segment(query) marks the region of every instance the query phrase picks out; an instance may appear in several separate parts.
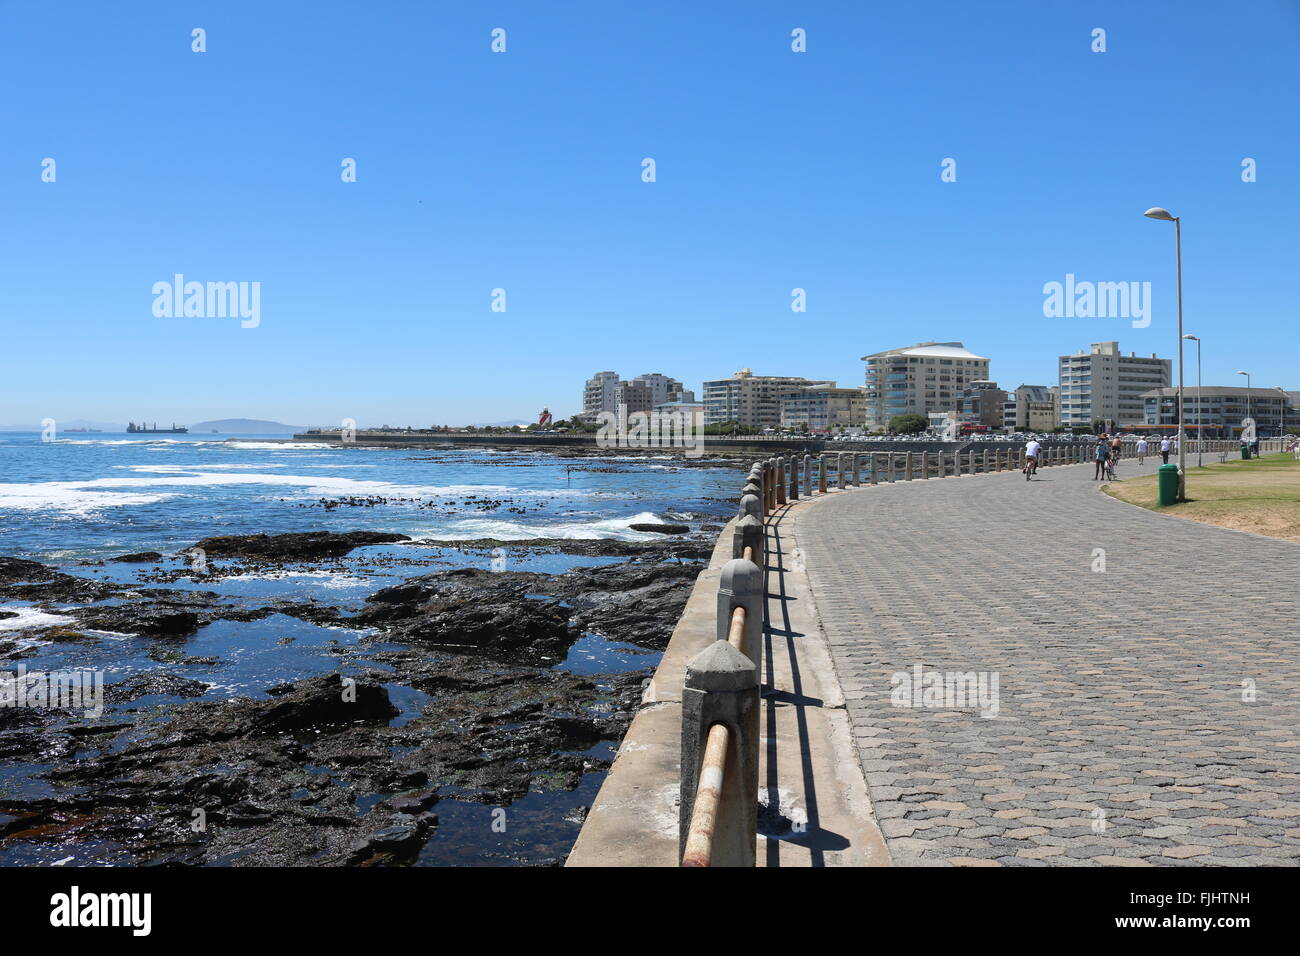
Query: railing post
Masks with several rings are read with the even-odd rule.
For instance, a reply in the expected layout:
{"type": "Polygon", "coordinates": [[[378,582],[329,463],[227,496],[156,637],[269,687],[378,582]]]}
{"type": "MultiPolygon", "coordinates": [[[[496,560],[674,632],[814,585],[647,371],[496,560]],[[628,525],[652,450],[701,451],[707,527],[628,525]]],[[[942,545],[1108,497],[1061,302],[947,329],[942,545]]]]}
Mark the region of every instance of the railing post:
{"type": "Polygon", "coordinates": [[[908,481],[912,480],[912,451],[905,452],[904,479],[908,481]]]}
{"type": "Polygon", "coordinates": [[[818,490],[820,494],[826,494],[827,490],[827,475],[829,463],[829,454],[823,453],[818,456],[818,490]]]}
{"type": "Polygon", "coordinates": [[[733,559],[742,558],[746,547],[752,548],[754,564],[765,565],[765,530],[762,521],[751,513],[739,519],[733,532],[733,559]]]}
{"type": "Polygon", "coordinates": [[[920,457],[921,479],[929,479],[929,452],[920,452],[920,457]]]}
{"type": "Polygon", "coordinates": [[[877,472],[877,454],[873,451],[868,454],[868,462],[870,471],[869,476],[869,484],[873,486],[878,483],[877,472]]]}
{"type": "Polygon", "coordinates": [[[861,461],[859,453],[854,452],[851,456],[852,480],[853,487],[861,487],[861,461]]]}
{"type": "Polygon", "coordinates": [[[679,823],[679,855],[687,865],[754,867],[757,832],[759,720],[760,710],[759,684],[755,666],[724,639],[711,644],[687,665],[682,697],[681,772],[679,823]],[[728,747],[721,768],[710,767],[708,775],[701,773],[710,731],[718,723],[728,728],[728,747]],[[717,797],[711,819],[699,821],[701,831],[692,835],[691,826],[702,782],[707,795],[717,797]]]}
{"type": "Polygon", "coordinates": [[[775,502],[778,506],[786,504],[786,461],[784,457],[778,457],[775,461],[775,489],[776,497],[775,502]]]}
{"type": "Polygon", "coordinates": [[[792,501],[799,499],[799,478],[800,460],[797,456],[792,456],[790,462],[790,472],[789,476],[790,484],[789,500],[792,501]]]}
{"type": "Polygon", "coordinates": [[[719,641],[726,641],[730,633],[732,614],[736,607],[744,607],[746,613],[743,642],[741,649],[754,665],[758,666],[763,628],[764,583],[762,570],[757,563],[737,558],[729,561],[722,568],[717,600],[716,636],[719,641]]]}
{"type": "Polygon", "coordinates": [[[804,482],[805,492],[807,497],[812,497],[814,489],[814,483],[813,476],[814,472],[812,456],[809,454],[805,454],[804,459],[804,482]]]}

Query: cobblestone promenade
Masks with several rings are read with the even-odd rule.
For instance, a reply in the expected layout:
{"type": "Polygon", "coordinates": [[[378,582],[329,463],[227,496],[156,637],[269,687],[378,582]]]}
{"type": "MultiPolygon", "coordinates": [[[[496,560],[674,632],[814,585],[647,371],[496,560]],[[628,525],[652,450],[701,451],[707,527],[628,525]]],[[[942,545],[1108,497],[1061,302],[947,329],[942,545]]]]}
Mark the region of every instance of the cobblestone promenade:
{"type": "MultiPolygon", "coordinates": [[[[844,491],[792,509],[790,516],[843,688],[874,809],[896,865],[1296,865],[1300,848],[1300,546],[1150,513],[1100,494],[1089,464],[1049,468],[1030,484],[1018,473],[911,481],[844,491]],[[995,715],[911,695],[897,674],[912,678],[973,671],[999,681],[995,715]]],[[[1119,466],[1121,478],[1140,470],[1128,460],[1119,466]]]]}

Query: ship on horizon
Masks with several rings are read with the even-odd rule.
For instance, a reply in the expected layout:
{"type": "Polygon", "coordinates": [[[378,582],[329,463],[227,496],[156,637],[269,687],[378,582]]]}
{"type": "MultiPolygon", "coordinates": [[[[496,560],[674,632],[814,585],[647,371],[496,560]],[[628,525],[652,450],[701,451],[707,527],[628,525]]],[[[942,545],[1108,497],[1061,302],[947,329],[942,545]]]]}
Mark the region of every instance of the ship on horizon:
{"type": "Polygon", "coordinates": [[[144,423],[138,425],[133,422],[129,422],[127,432],[134,434],[138,433],[155,434],[187,434],[189,429],[185,426],[177,426],[174,422],[170,429],[163,429],[158,427],[156,422],[151,426],[144,423]]]}

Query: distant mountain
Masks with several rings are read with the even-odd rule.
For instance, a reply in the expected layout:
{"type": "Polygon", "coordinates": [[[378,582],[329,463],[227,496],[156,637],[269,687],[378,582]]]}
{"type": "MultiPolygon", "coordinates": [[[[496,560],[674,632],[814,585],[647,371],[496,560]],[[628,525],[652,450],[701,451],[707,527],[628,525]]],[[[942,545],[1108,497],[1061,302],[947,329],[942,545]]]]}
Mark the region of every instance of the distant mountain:
{"type": "Polygon", "coordinates": [[[304,431],[304,426],[289,425],[271,421],[240,418],[199,422],[189,426],[191,435],[215,432],[227,434],[286,434],[304,431]]]}

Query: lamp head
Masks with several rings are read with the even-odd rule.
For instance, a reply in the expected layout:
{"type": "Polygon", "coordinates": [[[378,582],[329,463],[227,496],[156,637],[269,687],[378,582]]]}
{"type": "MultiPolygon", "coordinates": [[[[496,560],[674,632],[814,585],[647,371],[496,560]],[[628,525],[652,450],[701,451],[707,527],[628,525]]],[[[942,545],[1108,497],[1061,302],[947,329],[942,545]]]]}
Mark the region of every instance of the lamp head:
{"type": "Polygon", "coordinates": [[[1149,218],[1165,221],[1174,221],[1175,218],[1165,209],[1161,207],[1152,207],[1143,214],[1149,218]]]}

